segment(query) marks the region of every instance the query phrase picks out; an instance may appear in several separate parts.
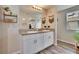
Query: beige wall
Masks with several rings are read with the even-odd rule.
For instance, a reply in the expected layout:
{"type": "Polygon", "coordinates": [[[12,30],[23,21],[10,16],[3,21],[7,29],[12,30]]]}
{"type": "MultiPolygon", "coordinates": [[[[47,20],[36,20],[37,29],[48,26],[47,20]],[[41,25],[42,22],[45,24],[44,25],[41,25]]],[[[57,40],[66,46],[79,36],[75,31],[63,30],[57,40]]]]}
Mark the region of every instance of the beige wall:
{"type": "Polygon", "coordinates": [[[2,53],[2,24],[0,22],[0,53],[2,53]]]}
{"type": "Polygon", "coordinates": [[[66,14],[65,16],[66,13],[74,11],[79,10],[79,6],[74,6],[74,7],[64,10],[60,12],[58,12],[58,26],[57,31],[58,29],[58,35],[57,35],[59,40],[73,44],[75,44],[74,37],[73,36],[75,31],[69,30],[67,30],[66,23],[67,25],[66,20],[66,14]]]}
{"type": "MultiPolygon", "coordinates": [[[[7,43],[6,45],[7,41],[7,39],[6,41],[7,37],[5,33],[8,33],[5,31],[7,31],[6,27],[4,27],[4,25],[1,21],[0,23],[0,53],[5,53],[3,52],[7,53],[5,52],[7,49],[7,43]],[[4,30],[5,28],[6,30],[4,30]],[[5,47],[6,49],[4,49],[5,47]]],[[[2,16],[2,12],[1,7],[3,6],[0,6],[0,20],[4,19],[3,18],[2,16]]]]}
{"type": "MultiPolygon", "coordinates": [[[[0,22],[0,53],[2,53],[2,23],[0,22]]],[[[1,9],[0,10],[0,19],[1,21],[1,9]]],[[[1,5],[0,7],[1,8],[1,5]]]]}
{"type": "MultiPolygon", "coordinates": [[[[20,41],[18,29],[19,29],[19,18],[20,20],[19,16],[20,18],[19,13],[19,6],[13,5],[15,6],[11,5],[13,6],[9,6],[12,11],[16,14],[17,14],[18,18],[17,19],[17,23],[9,23],[11,24],[7,23],[5,24],[4,22],[2,25],[2,30],[1,31],[3,35],[1,36],[4,37],[0,40],[2,40],[2,53],[12,53],[16,52],[20,50],[19,47],[20,49],[20,41]]],[[[5,7],[4,5],[3,7],[5,7]]],[[[7,4],[7,6],[8,6],[8,5],[7,4]]],[[[1,27],[0,26],[0,28],[1,28],[1,27]]]]}

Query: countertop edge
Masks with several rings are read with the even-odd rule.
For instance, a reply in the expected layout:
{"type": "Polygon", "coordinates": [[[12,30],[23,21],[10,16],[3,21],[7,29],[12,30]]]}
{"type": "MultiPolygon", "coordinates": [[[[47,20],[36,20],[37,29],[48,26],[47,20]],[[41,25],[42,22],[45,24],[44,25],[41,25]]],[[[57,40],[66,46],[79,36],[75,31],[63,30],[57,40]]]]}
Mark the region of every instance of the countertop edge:
{"type": "Polygon", "coordinates": [[[24,34],[20,33],[20,35],[24,36],[25,35],[31,35],[36,34],[45,33],[53,31],[55,31],[54,28],[53,30],[45,31],[40,31],[33,33],[22,33],[24,34]]]}

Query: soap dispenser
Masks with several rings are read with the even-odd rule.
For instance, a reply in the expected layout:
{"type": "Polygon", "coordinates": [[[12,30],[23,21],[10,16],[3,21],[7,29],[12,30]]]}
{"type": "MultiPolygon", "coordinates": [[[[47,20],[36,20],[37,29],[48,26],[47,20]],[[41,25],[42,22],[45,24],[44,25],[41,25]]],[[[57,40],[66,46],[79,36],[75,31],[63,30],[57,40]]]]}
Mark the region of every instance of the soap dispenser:
{"type": "Polygon", "coordinates": [[[32,27],[30,23],[29,25],[29,29],[32,29],[32,27]]]}

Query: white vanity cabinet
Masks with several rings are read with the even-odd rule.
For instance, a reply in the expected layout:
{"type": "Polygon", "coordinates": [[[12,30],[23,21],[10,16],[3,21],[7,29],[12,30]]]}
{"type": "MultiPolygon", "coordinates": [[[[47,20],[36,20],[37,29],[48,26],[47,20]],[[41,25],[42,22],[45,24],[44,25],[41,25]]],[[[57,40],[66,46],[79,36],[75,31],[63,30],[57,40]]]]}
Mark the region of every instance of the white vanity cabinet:
{"type": "Polygon", "coordinates": [[[31,54],[32,53],[37,53],[39,51],[43,48],[43,40],[42,42],[43,38],[43,34],[30,34],[32,35],[27,35],[23,36],[23,42],[21,43],[23,43],[22,47],[23,45],[22,49],[23,47],[23,53],[31,54]]]}
{"type": "Polygon", "coordinates": [[[31,54],[36,53],[40,51],[53,44],[54,39],[54,35],[53,32],[46,32],[44,33],[39,33],[26,35],[22,36],[23,37],[22,42],[22,50],[24,54],[31,54]]]}

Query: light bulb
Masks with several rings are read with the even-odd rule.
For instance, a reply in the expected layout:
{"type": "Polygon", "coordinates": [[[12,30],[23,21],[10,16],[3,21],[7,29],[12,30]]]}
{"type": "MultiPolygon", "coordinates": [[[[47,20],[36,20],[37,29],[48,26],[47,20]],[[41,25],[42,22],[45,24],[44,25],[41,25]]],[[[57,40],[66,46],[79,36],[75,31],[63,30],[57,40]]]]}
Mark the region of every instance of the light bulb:
{"type": "Polygon", "coordinates": [[[22,20],[25,21],[27,19],[23,18],[22,20]]]}
{"type": "Polygon", "coordinates": [[[42,10],[42,8],[38,6],[33,5],[33,7],[32,8],[36,10],[42,10]]]}

